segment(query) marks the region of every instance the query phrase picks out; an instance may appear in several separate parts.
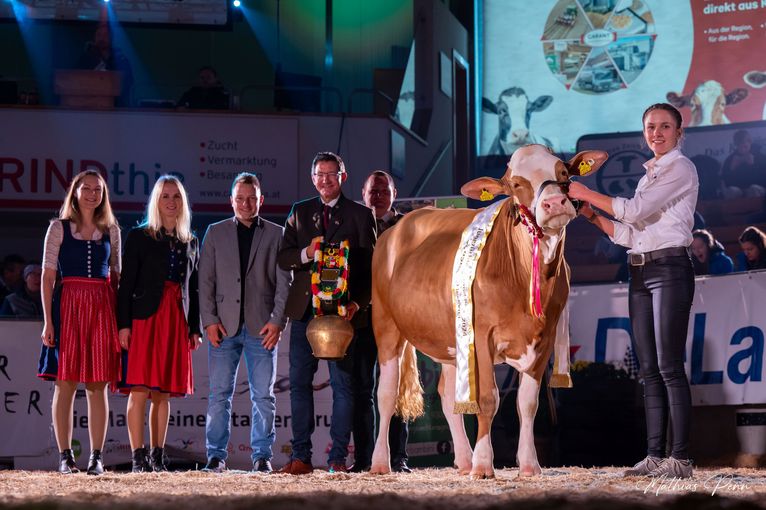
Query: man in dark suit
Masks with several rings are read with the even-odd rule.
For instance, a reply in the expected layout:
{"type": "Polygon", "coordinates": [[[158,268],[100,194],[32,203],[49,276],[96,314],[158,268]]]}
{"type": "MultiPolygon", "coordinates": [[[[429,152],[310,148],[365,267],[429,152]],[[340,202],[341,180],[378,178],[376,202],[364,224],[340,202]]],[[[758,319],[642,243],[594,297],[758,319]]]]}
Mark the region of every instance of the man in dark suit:
{"type": "MultiPolygon", "coordinates": [[[[374,407],[374,394],[377,351],[372,324],[358,331],[355,349],[354,383],[355,399],[353,432],[355,459],[351,472],[361,472],[369,470],[374,446],[375,412],[374,407]]],[[[397,192],[392,175],[377,169],[370,174],[363,185],[362,194],[365,205],[375,212],[378,236],[398,222],[404,216],[392,208],[397,192]]],[[[412,472],[407,464],[408,457],[406,451],[408,432],[407,423],[397,416],[393,416],[390,423],[389,436],[392,470],[398,472],[412,472]]]]}
{"type": "Polygon", "coordinates": [[[291,279],[290,272],[277,267],[277,256],[282,242],[283,228],[258,216],[263,200],[259,181],[255,175],[243,172],[234,179],[230,199],[235,216],[209,226],[203,242],[199,267],[199,291],[201,318],[210,344],[208,354],[210,388],[206,427],[207,471],[221,472],[226,469],[225,462],[231,431],[231,406],[240,358],[244,352],[252,405],[251,440],[253,470],[260,472],[271,472],[272,447],[275,440],[275,419],[276,399],[273,390],[276,376],[278,343],[286,323],[285,307],[291,279]]]}
{"type": "MultiPolygon", "coordinates": [[[[293,281],[288,297],[286,312],[291,321],[289,364],[289,372],[293,438],[291,460],[281,472],[295,475],[311,473],[313,469],[311,435],[314,430],[313,378],[318,366],[318,360],[314,357],[306,335],[306,328],[312,316],[311,263],[314,258],[316,240],[335,243],[347,240],[350,246],[349,261],[347,318],[356,330],[368,325],[369,315],[367,311],[371,294],[371,259],[376,237],[374,216],[368,208],[346,198],[341,192],[341,185],[348,178],[342,159],[332,152],[320,152],[313,159],[311,170],[312,181],[320,196],[295,203],[286,222],[283,241],[278,260],[281,268],[293,271],[293,281]]],[[[352,374],[354,362],[354,340],[345,356],[341,361],[328,361],[333,398],[332,418],[330,432],[332,443],[328,461],[331,473],[347,471],[346,459],[353,421],[353,403],[352,374]]]]}

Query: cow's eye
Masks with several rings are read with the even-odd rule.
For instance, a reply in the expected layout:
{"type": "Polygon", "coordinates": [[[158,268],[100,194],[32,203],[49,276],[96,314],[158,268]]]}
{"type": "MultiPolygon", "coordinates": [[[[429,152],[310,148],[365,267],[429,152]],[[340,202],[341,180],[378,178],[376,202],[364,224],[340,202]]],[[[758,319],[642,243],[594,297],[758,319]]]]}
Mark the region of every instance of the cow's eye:
{"type": "Polygon", "coordinates": [[[520,188],[520,184],[516,183],[513,183],[513,188],[516,189],[520,188]]]}

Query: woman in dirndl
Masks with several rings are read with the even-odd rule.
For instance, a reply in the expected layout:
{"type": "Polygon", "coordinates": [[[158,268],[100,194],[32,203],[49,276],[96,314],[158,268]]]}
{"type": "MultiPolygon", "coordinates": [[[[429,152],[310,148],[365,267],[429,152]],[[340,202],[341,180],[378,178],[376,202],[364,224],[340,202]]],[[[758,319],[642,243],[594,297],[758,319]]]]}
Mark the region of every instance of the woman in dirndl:
{"type": "Polygon", "coordinates": [[[124,262],[117,299],[119,339],[123,349],[123,369],[120,391],[128,394],[127,415],[129,438],[133,455],[132,472],[167,471],[167,464],[164,450],[170,413],[169,398],[188,395],[193,393],[192,351],[200,346],[200,335],[197,269],[199,254],[198,241],[191,231],[191,213],[185,189],[179,179],[171,175],[159,177],[152,191],[143,223],[130,231],[125,241],[124,262]],[[144,426],[147,400],[151,400],[149,415],[150,451],[145,447],[144,426]]]}
{"type": "Polygon", "coordinates": [[[55,382],[52,406],[52,421],[60,455],[59,472],[65,474],[78,472],[72,448],[73,406],[78,383],[85,383],[88,411],[88,428],[91,452],[86,474],[99,475],[104,471],[101,451],[105,441],[108,413],[107,384],[118,382],[120,370],[120,349],[115,318],[115,293],[120,267],[120,230],[111,208],[106,182],[97,171],[84,171],[73,178],[58,217],[51,221],[45,238],[44,261],[41,290],[44,314],[43,345],[38,367],[38,377],[55,382]],[[60,285],[56,285],[57,272],[61,275],[60,285]]]}

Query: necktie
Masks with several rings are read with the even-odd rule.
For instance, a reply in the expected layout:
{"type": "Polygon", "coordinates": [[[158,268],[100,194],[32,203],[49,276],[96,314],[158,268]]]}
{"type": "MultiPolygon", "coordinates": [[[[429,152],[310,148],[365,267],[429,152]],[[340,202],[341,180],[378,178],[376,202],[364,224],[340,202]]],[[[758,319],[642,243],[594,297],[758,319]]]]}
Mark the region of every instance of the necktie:
{"type": "Polygon", "coordinates": [[[387,222],[381,219],[376,219],[377,229],[377,235],[380,236],[387,228],[387,222]]]}
{"type": "Polygon", "coordinates": [[[323,227],[325,231],[327,230],[329,226],[329,222],[330,206],[326,205],[323,205],[323,227]]]}

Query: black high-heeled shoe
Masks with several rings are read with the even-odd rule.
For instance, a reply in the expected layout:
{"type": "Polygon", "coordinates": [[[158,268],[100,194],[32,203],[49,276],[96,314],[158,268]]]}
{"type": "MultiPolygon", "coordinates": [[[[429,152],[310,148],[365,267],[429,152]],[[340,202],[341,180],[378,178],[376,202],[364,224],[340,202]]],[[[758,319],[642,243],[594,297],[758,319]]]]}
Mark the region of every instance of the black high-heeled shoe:
{"type": "Polygon", "coordinates": [[[87,475],[102,475],[104,472],[103,462],[102,457],[101,450],[96,449],[92,451],[90,456],[88,465],[87,470],[87,475]]]}
{"type": "Polygon", "coordinates": [[[149,462],[147,449],[144,447],[133,450],[132,455],[132,473],[152,472],[152,468],[149,462]]]}
{"type": "Polygon", "coordinates": [[[79,469],[77,468],[73,453],[71,449],[66,449],[60,453],[60,462],[58,471],[62,474],[68,474],[79,473],[79,469]]]}
{"type": "Polygon", "coordinates": [[[168,471],[167,466],[167,459],[164,453],[164,448],[160,447],[153,447],[150,452],[149,461],[151,465],[151,469],[155,472],[164,472],[168,471]]]}

